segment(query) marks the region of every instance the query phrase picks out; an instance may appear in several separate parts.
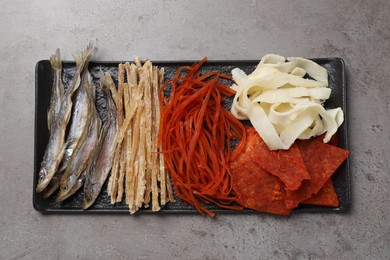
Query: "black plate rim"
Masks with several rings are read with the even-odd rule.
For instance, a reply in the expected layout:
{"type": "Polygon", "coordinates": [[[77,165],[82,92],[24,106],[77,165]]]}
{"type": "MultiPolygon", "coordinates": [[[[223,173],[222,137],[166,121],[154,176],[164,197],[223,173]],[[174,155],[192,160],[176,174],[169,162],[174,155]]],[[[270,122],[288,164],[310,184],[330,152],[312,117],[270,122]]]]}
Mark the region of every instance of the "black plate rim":
{"type": "MultiPolygon", "coordinates": [[[[51,62],[48,59],[38,60],[35,66],[35,85],[34,138],[33,190],[32,203],[34,209],[42,214],[73,214],[77,215],[94,214],[102,215],[107,214],[129,214],[128,209],[98,209],[100,208],[86,210],[78,209],[59,209],[43,208],[39,207],[37,201],[35,169],[36,165],[38,134],[37,126],[38,120],[38,112],[37,107],[38,105],[39,81],[38,74],[39,66],[43,63],[51,62]]],[[[330,214],[333,213],[349,213],[351,205],[351,182],[349,156],[345,162],[345,172],[347,181],[346,186],[346,201],[343,207],[306,206],[294,209],[289,216],[294,214],[311,213],[317,214],[322,213],[330,214]]],[[[342,84],[341,88],[342,94],[342,103],[344,115],[343,129],[344,127],[343,136],[345,141],[345,145],[344,149],[349,149],[348,135],[347,84],[345,61],[340,57],[328,57],[324,58],[307,58],[313,61],[322,63],[336,61],[340,62],[341,66],[341,76],[342,84]]],[[[179,209],[165,209],[161,206],[161,210],[157,212],[153,212],[150,210],[140,210],[135,214],[157,214],[162,215],[191,214],[198,213],[195,208],[179,209]]],[[[241,211],[236,211],[216,208],[212,211],[218,214],[230,215],[243,214],[260,214],[276,216],[278,215],[254,211],[250,209],[245,209],[241,211]]],[[[239,60],[207,60],[207,63],[231,65],[247,63],[259,63],[261,60],[247,59],[239,60]]],[[[159,60],[152,63],[158,65],[166,64],[169,65],[185,65],[192,64],[201,60],[159,60]]],[[[125,61],[101,61],[98,60],[90,62],[90,66],[98,66],[99,64],[107,66],[127,62],[125,61]]],[[[62,60],[63,64],[70,65],[76,64],[74,61],[62,60]]]]}

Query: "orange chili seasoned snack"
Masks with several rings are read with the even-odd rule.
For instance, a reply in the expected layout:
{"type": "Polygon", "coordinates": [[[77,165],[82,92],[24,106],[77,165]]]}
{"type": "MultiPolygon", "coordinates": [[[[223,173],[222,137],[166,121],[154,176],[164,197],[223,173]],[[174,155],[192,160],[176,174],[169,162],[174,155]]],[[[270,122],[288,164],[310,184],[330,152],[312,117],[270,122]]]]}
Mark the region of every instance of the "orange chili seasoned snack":
{"type": "Polygon", "coordinates": [[[164,163],[172,178],[177,196],[186,202],[192,205],[202,214],[208,213],[212,218],[215,214],[203,205],[212,203],[224,208],[240,210],[242,206],[232,205],[237,200],[233,190],[230,162],[236,158],[241,152],[245,143],[246,134],[244,126],[221,105],[225,96],[232,96],[234,91],[218,80],[222,78],[230,80],[232,76],[216,72],[209,72],[203,75],[199,72],[201,67],[208,59],[204,58],[203,60],[190,66],[181,67],[176,73],[173,79],[166,82],[160,92],[161,111],[159,139],[164,157],[164,163]],[[231,142],[234,138],[243,140],[231,153],[231,142]],[[164,96],[164,91],[171,86],[169,98],[164,96]]]}
{"type": "Polygon", "coordinates": [[[301,185],[302,181],[310,179],[310,176],[307,170],[299,149],[298,145],[294,142],[288,150],[280,150],[274,151],[270,150],[264,141],[260,138],[257,139],[258,143],[255,152],[257,156],[253,156],[253,160],[259,165],[266,171],[271,174],[279,178],[285,185],[287,190],[297,190],[301,185]]]}
{"type": "MultiPolygon", "coordinates": [[[[300,140],[296,141],[297,150],[293,152],[284,151],[279,157],[269,150],[269,148],[263,145],[263,141],[254,128],[248,126],[247,131],[247,142],[243,151],[237,159],[232,161],[231,165],[233,180],[233,188],[236,192],[237,200],[242,206],[263,212],[275,214],[287,215],[296,207],[301,203],[328,206],[338,206],[339,203],[330,177],[339,167],[347,157],[349,152],[336,146],[323,143],[321,137],[314,138],[307,140],[300,140]],[[298,189],[292,190],[288,188],[285,180],[295,179],[297,170],[292,169],[295,164],[299,169],[302,163],[291,163],[289,172],[279,166],[291,162],[301,162],[302,160],[309,174],[309,178],[302,180],[298,189]],[[269,162],[273,162],[274,166],[272,168],[269,162]]],[[[332,140],[332,144],[337,143],[337,137],[332,140]]]]}
{"type": "Polygon", "coordinates": [[[329,179],[324,185],[318,193],[314,195],[310,198],[300,203],[304,204],[317,205],[321,206],[338,207],[340,203],[339,202],[337,195],[334,188],[332,179],[329,179]]]}
{"type": "Polygon", "coordinates": [[[347,150],[331,145],[324,143],[318,137],[307,140],[298,140],[297,143],[301,152],[304,161],[311,178],[303,181],[301,187],[295,191],[286,191],[286,206],[292,208],[296,207],[301,202],[308,199],[319,192],[331,176],[346,159],[349,153],[347,150]]]}
{"type": "Polygon", "coordinates": [[[265,170],[253,159],[259,156],[258,148],[269,150],[269,147],[259,146],[259,143],[263,142],[255,129],[251,127],[246,127],[247,137],[244,149],[238,158],[231,162],[231,166],[233,179],[233,189],[235,190],[237,198],[239,204],[243,206],[257,211],[283,215],[288,215],[292,209],[286,207],[285,202],[285,186],[278,176],[271,174],[265,170]]]}

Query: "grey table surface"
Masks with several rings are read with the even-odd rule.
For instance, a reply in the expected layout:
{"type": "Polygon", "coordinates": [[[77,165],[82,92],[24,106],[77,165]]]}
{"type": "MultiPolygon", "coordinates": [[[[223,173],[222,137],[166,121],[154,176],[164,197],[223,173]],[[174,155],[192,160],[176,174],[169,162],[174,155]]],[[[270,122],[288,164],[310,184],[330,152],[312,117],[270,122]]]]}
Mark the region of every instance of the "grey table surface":
{"type": "Polygon", "coordinates": [[[260,259],[390,259],[390,244],[389,162],[390,92],[389,82],[390,30],[390,1],[308,1],[114,1],[3,1],[0,8],[0,97],[0,259],[260,259]],[[131,60],[136,55],[154,60],[200,59],[204,56],[214,59],[260,59],[265,53],[276,53],[288,56],[321,57],[341,57],[345,60],[348,74],[348,116],[352,186],[352,208],[347,214],[293,214],[287,218],[263,214],[243,215],[218,215],[216,219],[194,215],[144,215],[140,216],[116,215],[41,215],[32,208],[34,97],[34,70],[37,60],[46,59],[58,47],[62,47],[64,59],[72,59],[71,54],[93,40],[99,48],[94,60],[131,60]]]}

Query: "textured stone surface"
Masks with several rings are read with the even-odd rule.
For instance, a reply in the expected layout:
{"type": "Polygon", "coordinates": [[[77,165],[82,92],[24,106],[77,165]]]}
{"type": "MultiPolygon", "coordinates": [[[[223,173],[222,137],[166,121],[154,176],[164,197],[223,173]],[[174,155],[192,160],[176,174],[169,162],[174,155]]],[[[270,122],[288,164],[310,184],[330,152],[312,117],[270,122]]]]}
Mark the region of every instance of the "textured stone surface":
{"type": "Polygon", "coordinates": [[[390,105],[389,75],[390,1],[188,1],[116,1],[112,3],[105,1],[61,1],[17,1],[3,0],[0,9],[0,98],[0,259],[37,259],[41,258],[62,259],[126,259],[260,259],[389,259],[390,231],[389,175],[390,105]],[[289,217],[279,217],[267,215],[221,215],[214,219],[194,215],[168,216],[98,216],[60,215],[44,216],[33,210],[31,201],[32,193],[34,102],[34,66],[38,60],[47,58],[57,47],[62,47],[64,59],[71,59],[72,52],[87,44],[91,40],[96,42],[99,49],[95,60],[130,60],[135,55],[156,60],[199,59],[206,55],[211,59],[259,59],[263,54],[271,52],[289,56],[322,57],[341,57],[346,61],[348,76],[348,116],[352,183],[352,210],[346,214],[296,214],[289,217]]]}

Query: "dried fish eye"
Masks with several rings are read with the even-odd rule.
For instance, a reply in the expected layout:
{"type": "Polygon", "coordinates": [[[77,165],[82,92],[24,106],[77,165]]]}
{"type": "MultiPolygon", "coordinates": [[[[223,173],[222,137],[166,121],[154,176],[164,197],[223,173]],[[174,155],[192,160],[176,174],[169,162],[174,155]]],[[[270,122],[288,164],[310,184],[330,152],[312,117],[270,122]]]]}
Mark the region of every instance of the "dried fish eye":
{"type": "Polygon", "coordinates": [[[66,184],[63,188],[65,191],[67,188],[66,184]]]}
{"type": "Polygon", "coordinates": [[[45,173],[41,172],[39,175],[39,180],[42,181],[45,179],[46,175],[45,173]]]}
{"type": "Polygon", "coordinates": [[[42,168],[39,173],[39,180],[42,180],[40,181],[44,180],[44,179],[48,173],[48,172],[46,168],[42,168]]]}

